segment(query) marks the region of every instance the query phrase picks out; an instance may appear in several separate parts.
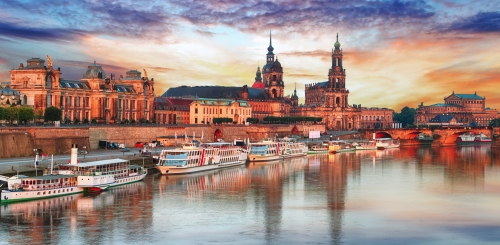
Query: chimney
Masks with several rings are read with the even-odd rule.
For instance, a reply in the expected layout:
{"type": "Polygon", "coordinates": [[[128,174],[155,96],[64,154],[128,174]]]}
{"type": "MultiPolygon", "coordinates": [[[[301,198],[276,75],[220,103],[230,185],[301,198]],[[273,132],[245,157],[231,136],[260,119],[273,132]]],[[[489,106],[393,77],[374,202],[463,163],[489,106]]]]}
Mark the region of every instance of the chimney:
{"type": "Polygon", "coordinates": [[[78,149],[77,144],[72,144],[71,148],[70,163],[71,164],[75,164],[75,166],[78,162],[77,157],[78,153],[78,149]]]}

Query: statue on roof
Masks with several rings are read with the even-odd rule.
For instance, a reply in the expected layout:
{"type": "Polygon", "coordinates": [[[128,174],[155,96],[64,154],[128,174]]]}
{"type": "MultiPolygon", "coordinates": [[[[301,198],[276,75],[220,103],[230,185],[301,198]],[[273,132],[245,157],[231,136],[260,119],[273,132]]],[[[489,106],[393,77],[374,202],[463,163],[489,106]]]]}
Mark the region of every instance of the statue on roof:
{"type": "Polygon", "coordinates": [[[48,67],[51,68],[52,66],[52,62],[50,56],[47,55],[47,59],[48,67]]]}
{"type": "Polygon", "coordinates": [[[144,77],[148,78],[147,77],[147,73],[145,69],[143,68],[144,73],[144,77]]]}

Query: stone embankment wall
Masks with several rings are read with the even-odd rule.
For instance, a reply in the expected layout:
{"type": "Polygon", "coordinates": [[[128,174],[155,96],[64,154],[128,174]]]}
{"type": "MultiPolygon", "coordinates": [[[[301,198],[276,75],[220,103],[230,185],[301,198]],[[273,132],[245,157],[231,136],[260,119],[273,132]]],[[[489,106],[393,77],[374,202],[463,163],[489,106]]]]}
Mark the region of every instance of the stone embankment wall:
{"type": "Polygon", "coordinates": [[[325,131],[325,125],[321,124],[259,125],[244,125],[224,124],[222,125],[186,125],[144,126],[100,126],[78,127],[71,128],[63,127],[7,127],[0,129],[0,157],[4,158],[28,156],[33,156],[33,149],[37,148],[42,150],[41,154],[69,154],[72,144],[77,144],[80,151],[85,147],[88,152],[97,149],[99,140],[105,140],[122,144],[123,143],[128,147],[134,147],[136,142],[150,142],[157,139],[157,137],[169,137],[173,139],[176,134],[178,138],[179,142],[184,140],[185,134],[191,140],[194,134],[197,140],[203,135],[203,142],[215,141],[216,133],[222,136],[223,140],[230,142],[236,139],[245,139],[250,138],[251,141],[256,141],[268,137],[281,137],[293,134],[297,134],[303,136],[308,135],[309,131],[325,131]]]}

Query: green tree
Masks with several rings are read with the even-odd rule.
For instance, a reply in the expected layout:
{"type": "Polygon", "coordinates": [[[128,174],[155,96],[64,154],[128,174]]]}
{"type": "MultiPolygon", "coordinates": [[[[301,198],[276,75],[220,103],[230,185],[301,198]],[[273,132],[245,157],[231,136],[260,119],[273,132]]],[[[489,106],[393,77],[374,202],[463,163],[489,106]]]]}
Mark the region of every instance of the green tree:
{"type": "Polygon", "coordinates": [[[400,113],[394,112],[393,115],[393,121],[398,122],[400,122],[404,128],[408,127],[410,125],[414,124],[416,111],[414,108],[410,108],[407,106],[406,106],[402,108],[400,113]]]}
{"type": "Polygon", "coordinates": [[[62,117],[62,110],[56,107],[52,106],[45,109],[44,118],[45,121],[48,122],[60,121],[62,117]]]}
{"type": "Polygon", "coordinates": [[[6,108],[2,107],[0,107],[0,120],[7,120],[8,110],[6,108]]]}
{"type": "Polygon", "coordinates": [[[489,124],[490,127],[500,127],[500,118],[495,118],[497,119],[493,119],[489,124]]]}
{"type": "Polygon", "coordinates": [[[6,118],[10,123],[11,125],[14,120],[19,120],[19,108],[17,107],[8,107],[7,110],[7,118],[6,118]]]}
{"type": "Polygon", "coordinates": [[[26,106],[22,106],[20,107],[19,108],[19,121],[22,121],[25,126],[27,122],[30,121],[34,120],[35,116],[35,112],[34,111],[31,107],[26,106]]]}

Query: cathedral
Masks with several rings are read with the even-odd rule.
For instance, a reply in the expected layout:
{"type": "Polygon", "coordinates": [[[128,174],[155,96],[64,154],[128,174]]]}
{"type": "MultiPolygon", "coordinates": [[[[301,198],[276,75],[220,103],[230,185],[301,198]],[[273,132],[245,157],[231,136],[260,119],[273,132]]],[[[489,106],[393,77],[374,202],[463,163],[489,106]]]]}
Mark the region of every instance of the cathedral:
{"type": "MultiPolygon", "coordinates": [[[[298,97],[296,87],[292,95],[284,96],[285,85],[282,66],[274,52],[271,33],[267,51],[266,62],[262,69],[257,68],[255,80],[251,88],[246,85],[239,87],[207,86],[182,86],[168,89],[162,96],[169,98],[187,98],[238,99],[247,101],[252,106],[252,117],[261,120],[268,116],[283,117],[292,116],[315,117],[322,117],[327,129],[332,130],[351,130],[367,128],[385,128],[392,127],[392,110],[385,108],[367,108],[360,105],[349,105],[348,99],[349,91],[346,87],[346,71],[342,65],[343,55],[338,39],[338,35],[332,51],[332,65],[329,71],[327,81],[305,85],[305,102],[302,106],[298,104],[298,97]]],[[[169,106],[176,108],[175,104],[169,106]]]]}
{"type": "MultiPolygon", "coordinates": [[[[266,57],[266,64],[262,67],[262,74],[259,66],[257,69],[255,81],[251,88],[246,85],[240,87],[218,86],[182,86],[168,89],[163,95],[163,97],[172,98],[188,98],[193,97],[205,99],[230,99],[243,100],[249,103],[252,109],[252,118],[258,118],[261,122],[264,117],[270,116],[281,117],[296,115],[300,116],[300,111],[298,105],[298,97],[295,90],[293,95],[289,96],[284,96],[285,85],[283,79],[283,68],[273,52],[271,35],[268,50],[266,57]]],[[[232,115],[233,118],[239,115],[232,115]]]]}
{"type": "Polygon", "coordinates": [[[31,106],[36,112],[43,111],[48,107],[53,106],[62,109],[62,119],[73,122],[94,121],[101,123],[119,123],[125,121],[153,120],[154,78],[149,79],[146,73],[141,78],[141,72],[134,70],[128,71],[125,77],[115,78],[114,73],[107,76],[105,71],[96,62],[90,64],[80,80],[76,81],[61,78],[61,68],[54,69],[49,56],[47,56],[47,66],[44,59],[36,58],[28,59],[26,67],[22,62],[18,69],[12,69],[10,73],[11,77],[10,88],[19,92],[21,104],[31,106]]]}

